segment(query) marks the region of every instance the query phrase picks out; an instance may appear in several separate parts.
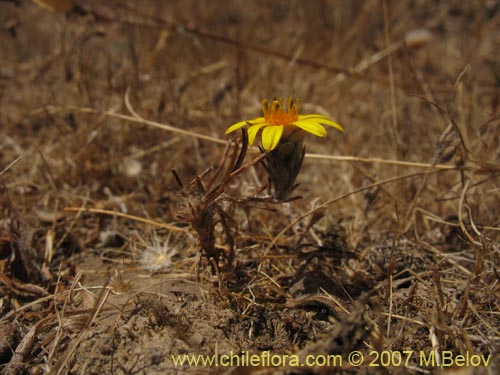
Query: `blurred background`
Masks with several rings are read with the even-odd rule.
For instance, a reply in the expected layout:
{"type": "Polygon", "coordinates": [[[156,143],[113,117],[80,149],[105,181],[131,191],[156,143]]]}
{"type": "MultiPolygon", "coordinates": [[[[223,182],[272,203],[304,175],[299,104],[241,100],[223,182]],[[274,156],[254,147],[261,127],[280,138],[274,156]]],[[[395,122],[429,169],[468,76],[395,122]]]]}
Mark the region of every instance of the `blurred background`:
{"type": "MultiPolygon", "coordinates": [[[[300,97],[302,113],[320,113],[331,117],[346,128],[345,134],[333,132],[324,139],[308,139],[308,151],[322,154],[367,157],[431,163],[435,160],[437,143],[453,118],[471,152],[480,160],[498,162],[498,134],[499,38],[497,1],[322,1],[99,1],[41,0],[37,2],[1,1],[1,40],[0,111],[3,139],[0,157],[4,166],[21,154],[25,156],[14,172],[29,176],[30,183],[37,184],[47,177],[40,160],[42,154],[54,177],[74,186],[90,185],[97,192],[129,168],[142,168],[133,179],[110,187],[114,194],[123,194],[141,187],[165,192],[171,166],[191,174],[220,157],[220,146],[106,116],[83,114],[79,111],[48,111],[46,106],[84,108],[130,114],[123,103],[127,89],[132,107],[143,118],[223,139],[224,129],[235,121],[261,116],[261,100],[266,97],[300,97]]],[[[301,192],[324,198],[361,186],[366,179],[378,179],[401,172],[406,168],[306,159],[301,192]]],[[[432,199],[460,181],[445,175],[432,199]]],[[[406,202],[408,186],[398,186],[394,194],[406,202]]],[[[353,198],[349,206],[367,203],[353,198]]],[[[449,158],[455,155],[452,143],[449,158]]]]}

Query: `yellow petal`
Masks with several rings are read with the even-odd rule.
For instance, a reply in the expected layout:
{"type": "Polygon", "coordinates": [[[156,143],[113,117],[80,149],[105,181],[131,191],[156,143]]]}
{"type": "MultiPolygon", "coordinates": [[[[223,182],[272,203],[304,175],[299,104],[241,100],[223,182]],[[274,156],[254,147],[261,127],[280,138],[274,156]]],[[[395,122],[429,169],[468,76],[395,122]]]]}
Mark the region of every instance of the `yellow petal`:
{"type": "Polygon", "coordinates": [[[265,122],[266,123],[262,123],[250,126],[248,129],[248,135],[249,145],[253,145],[256,136],[258,132],[262,127],[270,125],[269,123],[265,122]]]}
{"type": "Polygon", "coordinates": [[[292,124],[316,136],[320,137],[324,137],[327,133],[323,126],[321,126],[317,120],[299,120],[292,123],[292,124]]]}
{"type": "Polygon", "coordinates": [[[256,118],[252,120],[247,120],[238,122],[230,126],[225,132],[225,134],[228,134],[248,124],[251,125],[261,122],[263,122],[266,120],[262,117],[258,118],[256,118]]]}
{"type": "Polygon", "coordinates": [[[316,114],[311,114],[309,115],[299,115],[299,121],[306,120],[312,120],[321,124],[331,126],[341,131],[344,131],[343,127],[339,124],[333,121],[327,117],[322,115],[316,114]]]}
{"type": "Polygon", "coordinates": [[[270,151],[274,149],[278,144],[281,138],[283,131],[283,125],[277,125],[279,126],[271,125],[273,126],[268,126],[263,130],[262,135],[262,144],[264,149],[268,151],[270,151]]]}

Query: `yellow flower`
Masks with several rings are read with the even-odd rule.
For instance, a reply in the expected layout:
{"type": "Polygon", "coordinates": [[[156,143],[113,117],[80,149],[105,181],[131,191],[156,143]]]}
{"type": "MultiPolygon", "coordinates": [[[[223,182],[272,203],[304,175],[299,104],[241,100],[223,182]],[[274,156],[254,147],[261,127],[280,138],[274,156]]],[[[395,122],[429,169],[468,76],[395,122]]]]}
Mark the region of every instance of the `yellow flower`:
{"type": "Polygon", "coordinates": [[[323,125],[331,126],[343,132],[343,127],[325,116],[319,114],[299,115],[298,99],[287,98],[287,111],[283,107],[283,99],[274,99],[270,104],[265,98],[263,101],[263,109],[264,117],[254,118],[256,119],[242,121],[234,124],[227,129],[225,133],[228,134],[249,124],[248,131],[249,145],[253,144],[258,133],[262,128],[262,146],[267,151],[273,150],[279,143],[284,133],[288,136],[298,128],[319,137],[324,137],[327,133],[323,125]]]}

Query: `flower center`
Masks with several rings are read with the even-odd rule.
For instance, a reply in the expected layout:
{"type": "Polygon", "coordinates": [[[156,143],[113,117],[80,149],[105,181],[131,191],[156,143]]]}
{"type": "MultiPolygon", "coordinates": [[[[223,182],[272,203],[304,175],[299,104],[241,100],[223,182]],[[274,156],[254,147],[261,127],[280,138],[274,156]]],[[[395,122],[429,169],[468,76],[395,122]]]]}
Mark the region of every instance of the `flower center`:
{"type": "Polygon", "coordinates": [[[274,99],[271,103],[266,99],[262,100],[264,117],[267,123],[271,125],[288,125],[298,120],[299,112],[298,103],[299,103],[298,99],[287,98],[286,103],[286,112],[283,106],[283,99],[274,99]]]}

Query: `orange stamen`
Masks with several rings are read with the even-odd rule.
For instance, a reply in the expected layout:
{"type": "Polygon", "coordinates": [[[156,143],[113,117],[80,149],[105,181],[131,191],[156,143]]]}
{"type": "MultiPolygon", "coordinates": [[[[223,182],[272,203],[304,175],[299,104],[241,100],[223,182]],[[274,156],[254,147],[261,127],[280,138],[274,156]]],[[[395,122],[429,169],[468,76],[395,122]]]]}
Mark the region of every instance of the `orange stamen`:
{"type": "Polygon", "coordinates": [[[298,99],[294,100],[290,98],[287,99],[287,105],[286,112],[283,106],[283,101],[280,97],[280,99],[274,99],[270,104],[265,98],[263,101],[263,109],[264,117],[267,123],[271,125],[288,125],[298,120],[298,99]]]}

